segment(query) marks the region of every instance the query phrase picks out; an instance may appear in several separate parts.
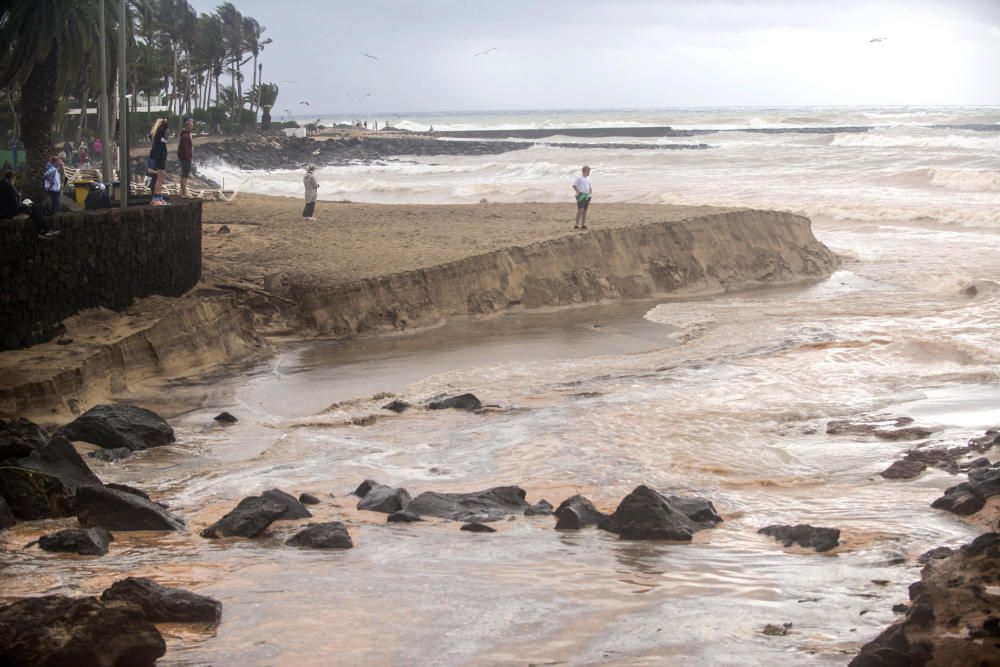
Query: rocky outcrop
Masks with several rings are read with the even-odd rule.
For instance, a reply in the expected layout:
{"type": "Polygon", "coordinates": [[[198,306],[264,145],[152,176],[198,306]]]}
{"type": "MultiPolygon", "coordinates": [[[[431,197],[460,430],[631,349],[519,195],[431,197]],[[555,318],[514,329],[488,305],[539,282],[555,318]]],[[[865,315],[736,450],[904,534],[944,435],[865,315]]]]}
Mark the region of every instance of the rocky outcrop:
{"type": "Polygon", "coordinates": [[[990,430],[983,435],[969,439],[964,446],[944,446],[925,443],[907,451],[904,457],[890,465],[880,476],[889,479],[912,479],[919,475],[928,467],[935,467],[955,475],[960,471],[990,465],[986,458],[971,459],[977,454],[981,454],[987,451],[1000,441],[1000,431],[990,430]]]}
{"type": "Polygon", "coordinates": [[[921,574],[921,580],[910,587],[911,604],[905,616],[863,647],[861,651],[850,663],[851,667],[885,667],[891,665],[1000,665],[1000,616],[997,612],[996,593],[1000,584],[1000,533],[986,533],[954,553],[939,553],[940,557],[927,559],[921,574]]]}
{"type": "Polygon", "coordinates": [[[70,552],[82,555],[105,555],[108,551],[109,544],[114,540],[113,536],[105,529],[100,526],[87,529],[65,529],[52,534],[42,536],[38,541],[39,547],[46,551],[57,552],[70,552]]]}
{"type": "Polygon", "coordinates": [[[47,667],[137,667],[152,665],[167,652],[164,639],[154,625],[134,605],[121,603],[104,603],[95,598],[75,598],[54,595],[20,600],[0,608],[0,665],[43,665],[47,667]]]}
{"type": "Polygon", "coordinates": [[[284,314],[300,331],[339,336],[433,325],[452,317],[495,313],[518,305],[528,308],[575,305],[617,299],[644,298],[676,293],[714,293],[755,286],[780,284],[826,277],[839,262],[833,253],[814,238],[807,218],[780,212],[745,210],[700,216],[684,220],[604,230],[513,247],[433,267],[334,286],[293,283],[286,294],[296,305],[287,309],[284,314]]]}
{"type": "Polygon", "coordinates": [[[344,524],[339,522],[326,522],[328,523],[310,524],[286,541],[286,545],[317,549],[347,549],[353,547],[353,542],[344,524]]]}
{"type": "Polygon", "coordinates": [[[76,495],[76,513],[80,524],[86,527],[98,526],[115,531],[171,531],[184,529],[184,522],[158,505],[139,495],[104,486],[89,485],[78,487],[76,495]]]}
{"type": "Polygon", "coordinates": [[[102,593],[101,600],[108,602],[114,601],[131,603],[140,609],[147,620],[155,623],[166,622],[189,623],[209,623],[216,624],[221,621],[222,603],[210,597],[193,593],[182,589],[163,586],[149,579],[140,577],[129,577],[116,582],[102,593]]]}
{"type": "Polygon", "coordinates": [[[411,497],[405,488],[395,488],[380,484],[372,480],[365,480],[354,492],[361,499],[357,505],[357,509],[391,514],[404,509],[411,501],[411,497]]]}
{"type": "Polygon", "coordinates": [[[127,448],[133,451],[169,444],[176,441],[172,427],[154,412],[136,406],[121,404],[96,405],[75,420],[57,431],[57,434],[74,441],[82,441],[97,445],[107,449],[127,448]]]}
{"type": "Polygon", "coordinates": [[[758,534],[767,535],[783,543],[785,547],[796,545],[819,552],[827,551],[834,548],[839,544],[840,530],[835,528],[815,527],[807,524],[787,525],[775,525],[767,526],[758,530],[758,534]]]}
{"type": "Polygon", "coordinates": [[[428,403],[428,409],[433,410],[455,409],[473,412],[482,409],[482,404],[478,398],[473,394],[469,393],[441,398],[428,403]]]}
{"type": "Polygon", "coordinates": [[[72,515],[76,509],[75,496],[78,488],[84,485],[101,485],[100,481],[89,468],[69,441],[61,437],[54,437],[49,443],[37,447],[26,457],[14,460],[8,459],[0,469],[0,493],[5,499],[15,517],[24,520],[29,520],[72,515]]]}
{"type": "Polygon", "coordinates": [[[202,537],[211,538],[234,537],[256,537],[260,535],[275,521],[283,517],[288,508],[284,504],[262,496],[252,496],[242,499],[237,506],[217,522],[206,528],[201,533],[202,537]]]}
{"type": "Polygon", "coordinates": [[[34,423],[25,418],[9,419],[0,419],[0,461],[23,458],[29,456],[34,449],[48,444],[50,438],[47,433],[34,423]]]}
{"type": "Polygon", "coordinates": [[[291,520],[311,517],[312,515],[299,500],[287,493],[278,489],[271,489],[261,494],[262,498],[273,501],[282,505],[285,507],[285,512],[278,518],[291,520]]]}
{"type": "Polygon", "coordinates": [[[933,502],[931,506],[937,509],[942,509],[958,515],[971,515],[982,509],[989,498],[1000,494],[1000,463],[996,463],[986,467],[976,468],[968,472],[968,481],[946,489],[945,494],[933,502]]]}
{"type": "Polygon", "coordinates": [[[713,527],[722,520],[710,502],[703,499],[666,496],[644,485],[640,485],[622,500],[613,514],[598,527],[617,534],[623,539],[638,540],[653,540],[690,541],[695,532],[713,527]]]}
{"type": "Polygon", "coordinates": [[[419,495],[407,505],[405,512],[419,516],[428,516],[464,522],[487,522],[501,520],[510,515],[522,513],[529,505],[525,500],[526,492],[518,486],[504,486],[489,489],[484,491],[468,493],[450,493],[426,492],[419,495]]]}

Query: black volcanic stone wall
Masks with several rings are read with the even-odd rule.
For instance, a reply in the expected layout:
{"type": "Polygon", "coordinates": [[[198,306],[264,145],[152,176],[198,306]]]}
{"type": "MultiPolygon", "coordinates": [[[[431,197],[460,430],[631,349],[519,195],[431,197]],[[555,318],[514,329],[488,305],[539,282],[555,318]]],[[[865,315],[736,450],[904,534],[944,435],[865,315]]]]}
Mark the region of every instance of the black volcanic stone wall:
{"type": "Polygon", "coordinates": [[[39,238],[34,223],[29,220],[0,220],[0,349],[14,349],[49,340],[59,331],[62,320],[85,308],[98,307],[120,310],[129,306],[135,298],[153,295],[180,296],[195,286],[201,275],[201,201],[192,201],[161,207],[143,205],[127,208],[61,214],[51,219],[62,234],[47,240],[39,238]]]}

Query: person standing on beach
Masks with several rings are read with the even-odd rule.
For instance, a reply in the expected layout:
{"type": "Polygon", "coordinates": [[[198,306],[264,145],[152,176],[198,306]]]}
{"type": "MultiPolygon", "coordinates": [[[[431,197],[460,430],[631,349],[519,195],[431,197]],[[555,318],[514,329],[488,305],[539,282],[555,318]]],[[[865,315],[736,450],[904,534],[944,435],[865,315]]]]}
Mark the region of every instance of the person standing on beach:
{"type": "Polygon", "coordinates": [[[314,215],[316,202],[318,197],[318,190],[319,186],[315,177],[315,165],[311,164],[307,166],[303,180],[305,191],[305,206],[301,217],[306,220],[315,221],[314,215]]]}
{"type": "Polygon", "coordinates": [[[53,214],[59,213],[61,207],[60,204],[62,181],[61,170],[61,162],[58,156],[52,156],[45,172],[44,186],[46,191],[50,198],[51,210],[53,214]]]}
{"type": "Polygon", "coordinates": [[[590,178],[590,167],[585,165],[582,169],[582,175],[576,176],[573,182],[573,189],[575,193],[577,205],[577,210],[576,221],[574,229],[578,229],[587,230],[586,219],[589,204],[593,193],[590,178]]]}
{"type": "Polygon", "coordinates": [[[153,181],[151,185],[152,196],[150,204],[154,206],[165,206],[169,204],[161,194],[165,173],[167,154],[167,137],[168,123],[167,119],[161,118],[154,123],[149,136],[152,143],[147,164],[147,173],[153,181]]]}
{"type": "Polygon", "coordinates": [[[193,144],[191,134],[193,127],[193,122],[190,115],[185,115],[183,120],[177,152],[177,156],[181,167],[180,178],[180,194],[182,198],[189,198],[187,186],[191,171],[193,156],[193,144]]]}

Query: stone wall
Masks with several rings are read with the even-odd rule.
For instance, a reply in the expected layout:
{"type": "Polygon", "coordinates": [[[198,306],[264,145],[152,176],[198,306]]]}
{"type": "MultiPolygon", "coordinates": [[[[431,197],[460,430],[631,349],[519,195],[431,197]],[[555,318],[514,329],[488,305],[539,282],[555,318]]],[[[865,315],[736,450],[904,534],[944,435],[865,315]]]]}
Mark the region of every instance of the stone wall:
{"type": "Polygon", "coordinates": [[[40,239],[31,220],[0,220],[0,349],[14,349],[49,340],[57,333],[62,320],[85,308],[100,307],[116,310],[127,308],[135,298],[153,295],[180,296],[195,286],[201,276],[201,201],[175,204],[167,207],[137,206],[122,211],[118,209],[60,214],[52,219],[61,233],[52,239],[40,239]]]}

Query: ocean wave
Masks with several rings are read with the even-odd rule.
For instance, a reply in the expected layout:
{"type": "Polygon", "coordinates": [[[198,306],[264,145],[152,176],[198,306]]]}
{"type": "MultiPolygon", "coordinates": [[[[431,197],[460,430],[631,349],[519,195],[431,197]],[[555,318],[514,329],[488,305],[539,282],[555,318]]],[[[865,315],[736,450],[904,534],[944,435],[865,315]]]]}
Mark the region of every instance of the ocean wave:
{"type": "Polygon", "coordinates": [[[950,133],[942,133],[938,131],[931,131],[921,134],[911,132],[905,133],[873,131],[869,133],[836,135],[830,145],[841,147],[904,148],[951,148],[975,150],[1000,150],[1000,131],[994,136],[982,136],[983,133],[962,132],[950,133]]]}
{"type": "Polygon", "coordinates": [[[984,171],[965,169],[931,168],[929,172],[929,183],[949,189],[968,191],[1000,192],[1000,170],[988,170],[984,171]]]}

